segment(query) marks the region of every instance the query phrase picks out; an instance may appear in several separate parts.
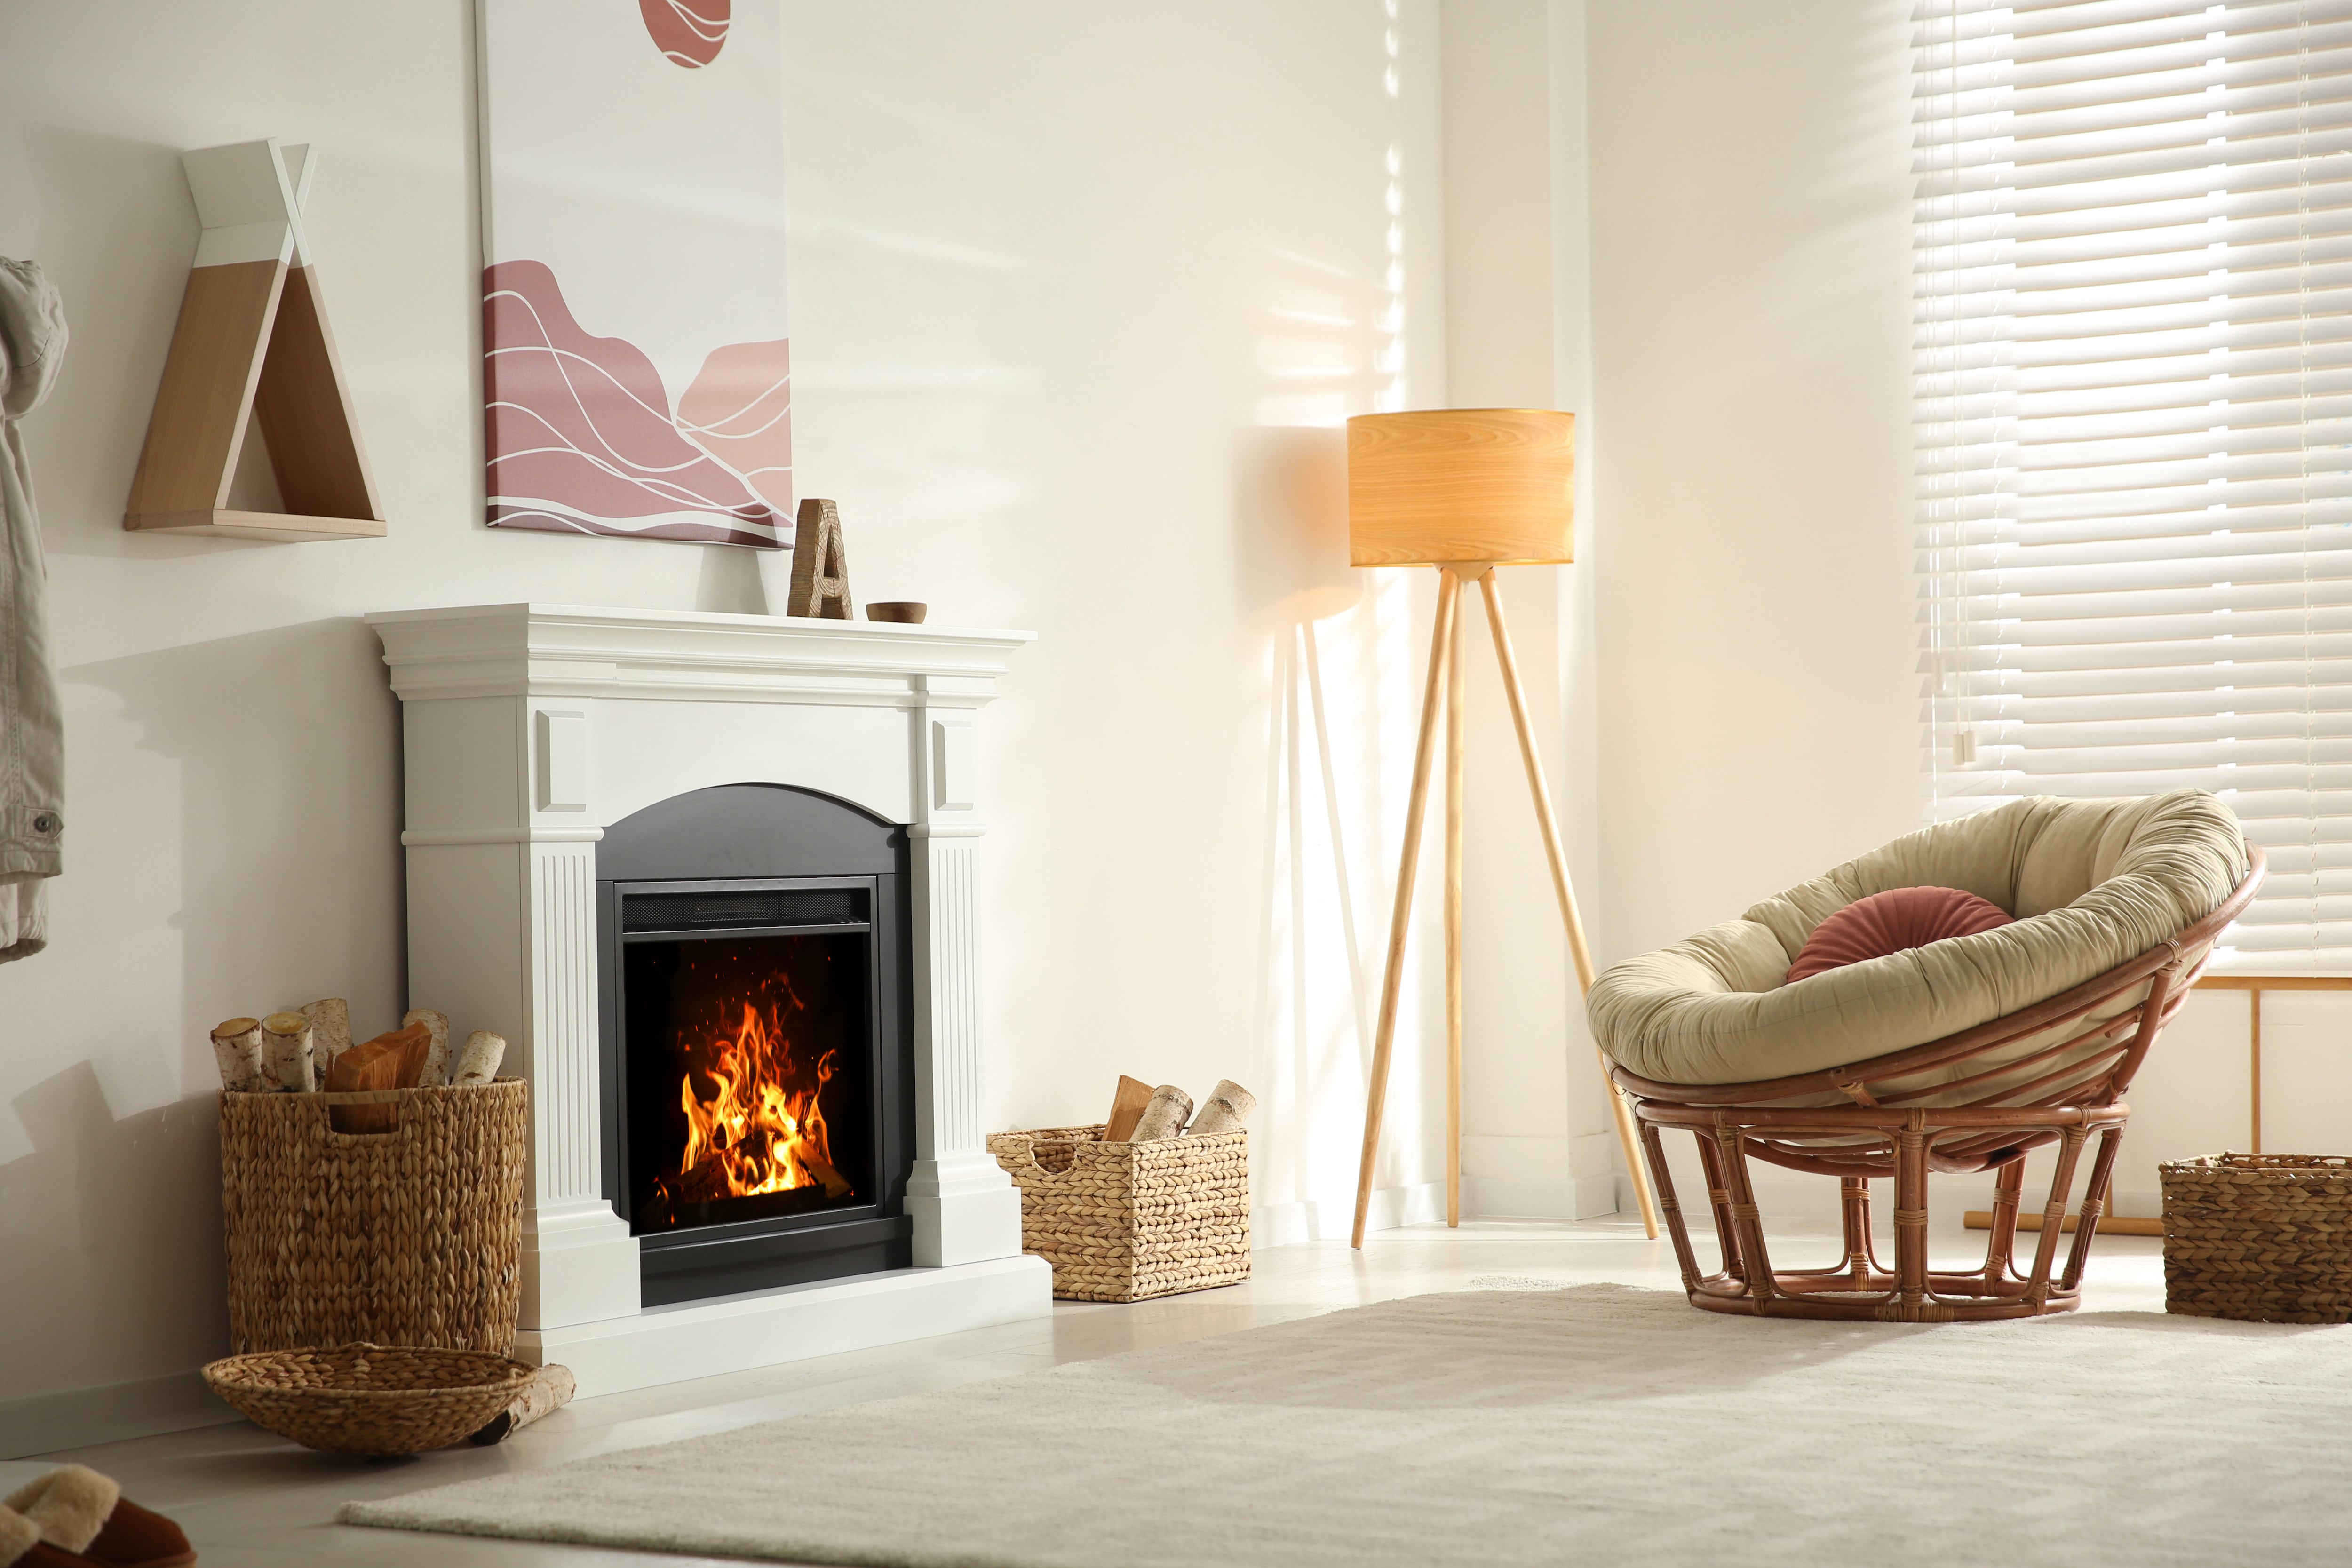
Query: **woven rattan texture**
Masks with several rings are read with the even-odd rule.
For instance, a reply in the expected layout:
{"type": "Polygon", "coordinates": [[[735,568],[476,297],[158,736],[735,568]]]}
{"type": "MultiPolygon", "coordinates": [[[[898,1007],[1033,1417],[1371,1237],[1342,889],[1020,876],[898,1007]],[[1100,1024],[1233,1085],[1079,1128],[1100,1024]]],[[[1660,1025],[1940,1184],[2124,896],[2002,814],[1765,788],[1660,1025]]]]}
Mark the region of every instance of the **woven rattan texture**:
{"type": "Polygon", "coordinates": [[[516,1336],[520,1281],[520,1215],[528,1124],[525,1084],[507,1078],[490,1085],[345,1094],[223,1093],[221,1117],[224,1208],[232,1350],[243,1352],[361,1342],[505,1353],[516,1336]],[[350,1134],[331,1131],[328,1112],[334,1102],[396,1103],[401,1122],[392,1133],[350,1134]]]}
{"type": "Polygon", "coordinates": [[[1102,1142],[1102,1124],[991,1135],[988,1147],[1022,1191],[1024,1249],[1045,1258],[1054,1268],[1054,1295],[1063,1299],[1124,1302],[1231,1284],[1247,1279],[1251,1268],[1246,1131],[1133,1142],[1102,1142]]]}
{"type": "Polygon", "coordinates": [[[2225,1153],[2159,1165],[2164,1195],[2167,1310],[2180,1314],[2289,1323],[2341,1323],[2352,1320],[2352,1158],[2328,1156],[2225,1153]]]}
{"type": "Polygon", "coordinates": [[[506,1408],[533,1375],[534,1368],[499,1355],[467,1351],[354,1343],[330,1350],[277,1351],[228,1357],[205,1367],[205,1381],[223,1399],[258,1426],[314,1448],[357,1455],[392,1455],[421,1452],[462,1441],[506,1408]]]}

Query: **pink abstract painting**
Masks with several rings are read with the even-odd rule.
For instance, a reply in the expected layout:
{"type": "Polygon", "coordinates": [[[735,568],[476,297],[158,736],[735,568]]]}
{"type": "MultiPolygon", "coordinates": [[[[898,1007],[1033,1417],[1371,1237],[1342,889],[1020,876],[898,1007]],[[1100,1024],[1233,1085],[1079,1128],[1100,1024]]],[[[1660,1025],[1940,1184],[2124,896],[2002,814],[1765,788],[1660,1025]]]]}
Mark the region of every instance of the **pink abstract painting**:
{"type": "Polygon", "coordinates": [[[688,69],[709,65],[716,58],[724,44],[730,19],[731,0],[639,0],[642,17],[653,42],[672,63],[688,69]]]}
{"type": "Polygon", "coordinates": [[[651,358],[625,340],[593,336],[572,318],[551,268],[536,259],[492,264],[484,273],[489,520],[494,526],[778,548],[788,541],[793,510],[788,344],[783,341],[730,344],[711,351],[674,411],[651,358]]]}

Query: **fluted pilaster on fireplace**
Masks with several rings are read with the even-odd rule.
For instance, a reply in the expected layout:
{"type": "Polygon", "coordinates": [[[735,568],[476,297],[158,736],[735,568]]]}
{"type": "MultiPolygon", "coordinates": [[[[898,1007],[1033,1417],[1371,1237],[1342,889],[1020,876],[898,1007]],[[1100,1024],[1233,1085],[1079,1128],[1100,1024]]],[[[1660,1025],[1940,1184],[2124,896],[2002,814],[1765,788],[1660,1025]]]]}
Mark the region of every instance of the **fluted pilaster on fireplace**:
{"type": "Polygon", "coordinates": [[[918,1159],[909,1184],[908,1208],[915,1223],[914,1249],[918,1264],[939,1267],[1020,1251],[1020,1198],[984,1145],[980,1114],[982,956],[978,896],[982,826],[977,816],[977,734],[971,710],[950,697],[926,708],[919,732],[923,803],[911,832],[919,870],[915,885],[918,1159]]]}
{"type": "Polygon", "coordinates": [[[1047,1310],[1050,1286],[1041,1262],[1020,1256],[1019,1195],[983,1149],[982,1126],[979,718],[1024,633],[769,617],[509,605],[371,615],[404,707],[412,1005],[441,1007],[458,1028],[492,1027],[510,1039],[509,1069],[531,1081],[534,1108],[521,1349],[591,1368],[583,1384],[610,1388],[850,1347],[860,1315],[833,1300],[855,1281],[778,1291],[773,1314],[802,1310],[800,1341],[788,1350],[762,1336],[761,1302],[730,1304],[719,1365],[679,1339],[703,1307],[640,1312],[636,1245],[601,1190],[595,852],[604,828],[656,802],[721,784],[771,783],[823,792],[908,829],[913,888],[916,1145],[908,1198],[917,1268],[890,1284],[889,1338],[925,1320],[909,1288],[940,1287],[934,1331],[1047,1310]],[[833,1324],[810,1344],[806,1324],[833,1324]]]}

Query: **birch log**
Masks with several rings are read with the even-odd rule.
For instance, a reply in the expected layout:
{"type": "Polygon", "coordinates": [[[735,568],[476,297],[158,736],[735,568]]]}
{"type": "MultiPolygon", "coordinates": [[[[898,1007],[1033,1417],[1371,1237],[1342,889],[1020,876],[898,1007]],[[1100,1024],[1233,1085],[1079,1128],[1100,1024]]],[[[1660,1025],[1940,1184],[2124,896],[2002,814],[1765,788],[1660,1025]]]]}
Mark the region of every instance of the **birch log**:
{"type": "Polygon", "coordinates": [[[1131,1134],[1131,1141],[1143,1142],[1175,1137],[1182,1132],[1192,1110],[1192,1100],[1180,1089],[1171,1085],[1162,1085],[1156,1089],[1131,1134]]]}
{"type": "Polygon", "coordinates": [[[446,1015],[435,1009],[418,1008],[406,1012],[402,1021],[403,1028],[423,1022],[430,1031],[430,1042],[417,1087],[440,1087],[450,1081],[450,1026],[446,1015]]]}
{"type": "Polygon", "coordinates": [[[269,1015],[261,1024],[265,1067],[269,1087],[281,1091],[310,1092],[317,1087],[313,1059],[313,1026],[302,1014],[281,1012],[269,1015]]]}
{"type": "Polygon", "coordinates": [[[470,1032],[457,1058],[451,1081],[453,1085],[462,1086],[488,1084],[496,1078],[508,1042],[501,1037],[486,1029],[470,1032]]]}
{"type": "Polygon", "coordinates": [[[559,1363],[542,1366],[507,1408],[470,1436],[469,1442],[478,1446],[492,1446],[571,1401],[577,1388],[573,1373],[559,1363]]]}
{"type": "Polygon", "coordinates": [[[299,1010],[311,1022],[314,1079],[324,1085],[334,1059],[352,1045],[347,1000],[341,998],[326,998],[308,1004],[299,1010]]]}
{"type": "Polygon", "coordinates": [[[225,1089],[239,1092],[257,1092],[270,1087],[264,1075],[261,1026],[258,1020],[247,1016],[226,1020],[212,1030],[210,1037],[225,1089]]]}
{"type": "Polygon", "coordinates": [[[1199,1135],[1228,1132],[1240,1129],[1256,1102],[1254,1095],[1232,1081],[1221,1079],[1202,1103],[1188,1131],[1199,1135]]]}

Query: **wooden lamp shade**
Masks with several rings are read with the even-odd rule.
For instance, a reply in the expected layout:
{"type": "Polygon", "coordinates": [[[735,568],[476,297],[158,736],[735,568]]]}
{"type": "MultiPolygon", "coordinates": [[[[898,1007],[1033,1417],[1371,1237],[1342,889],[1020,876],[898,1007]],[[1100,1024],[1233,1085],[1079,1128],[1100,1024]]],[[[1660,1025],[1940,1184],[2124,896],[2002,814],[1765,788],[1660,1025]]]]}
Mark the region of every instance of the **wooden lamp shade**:
{"type": "Polygon", "coordinates": [[[1572,562],[1573,414],[1539,409],[1470,409],[1366,415],[1349,419],[1348,454],[1351,565],[1370,566],[1459,563],[1557,563],[1572,562]]]}

